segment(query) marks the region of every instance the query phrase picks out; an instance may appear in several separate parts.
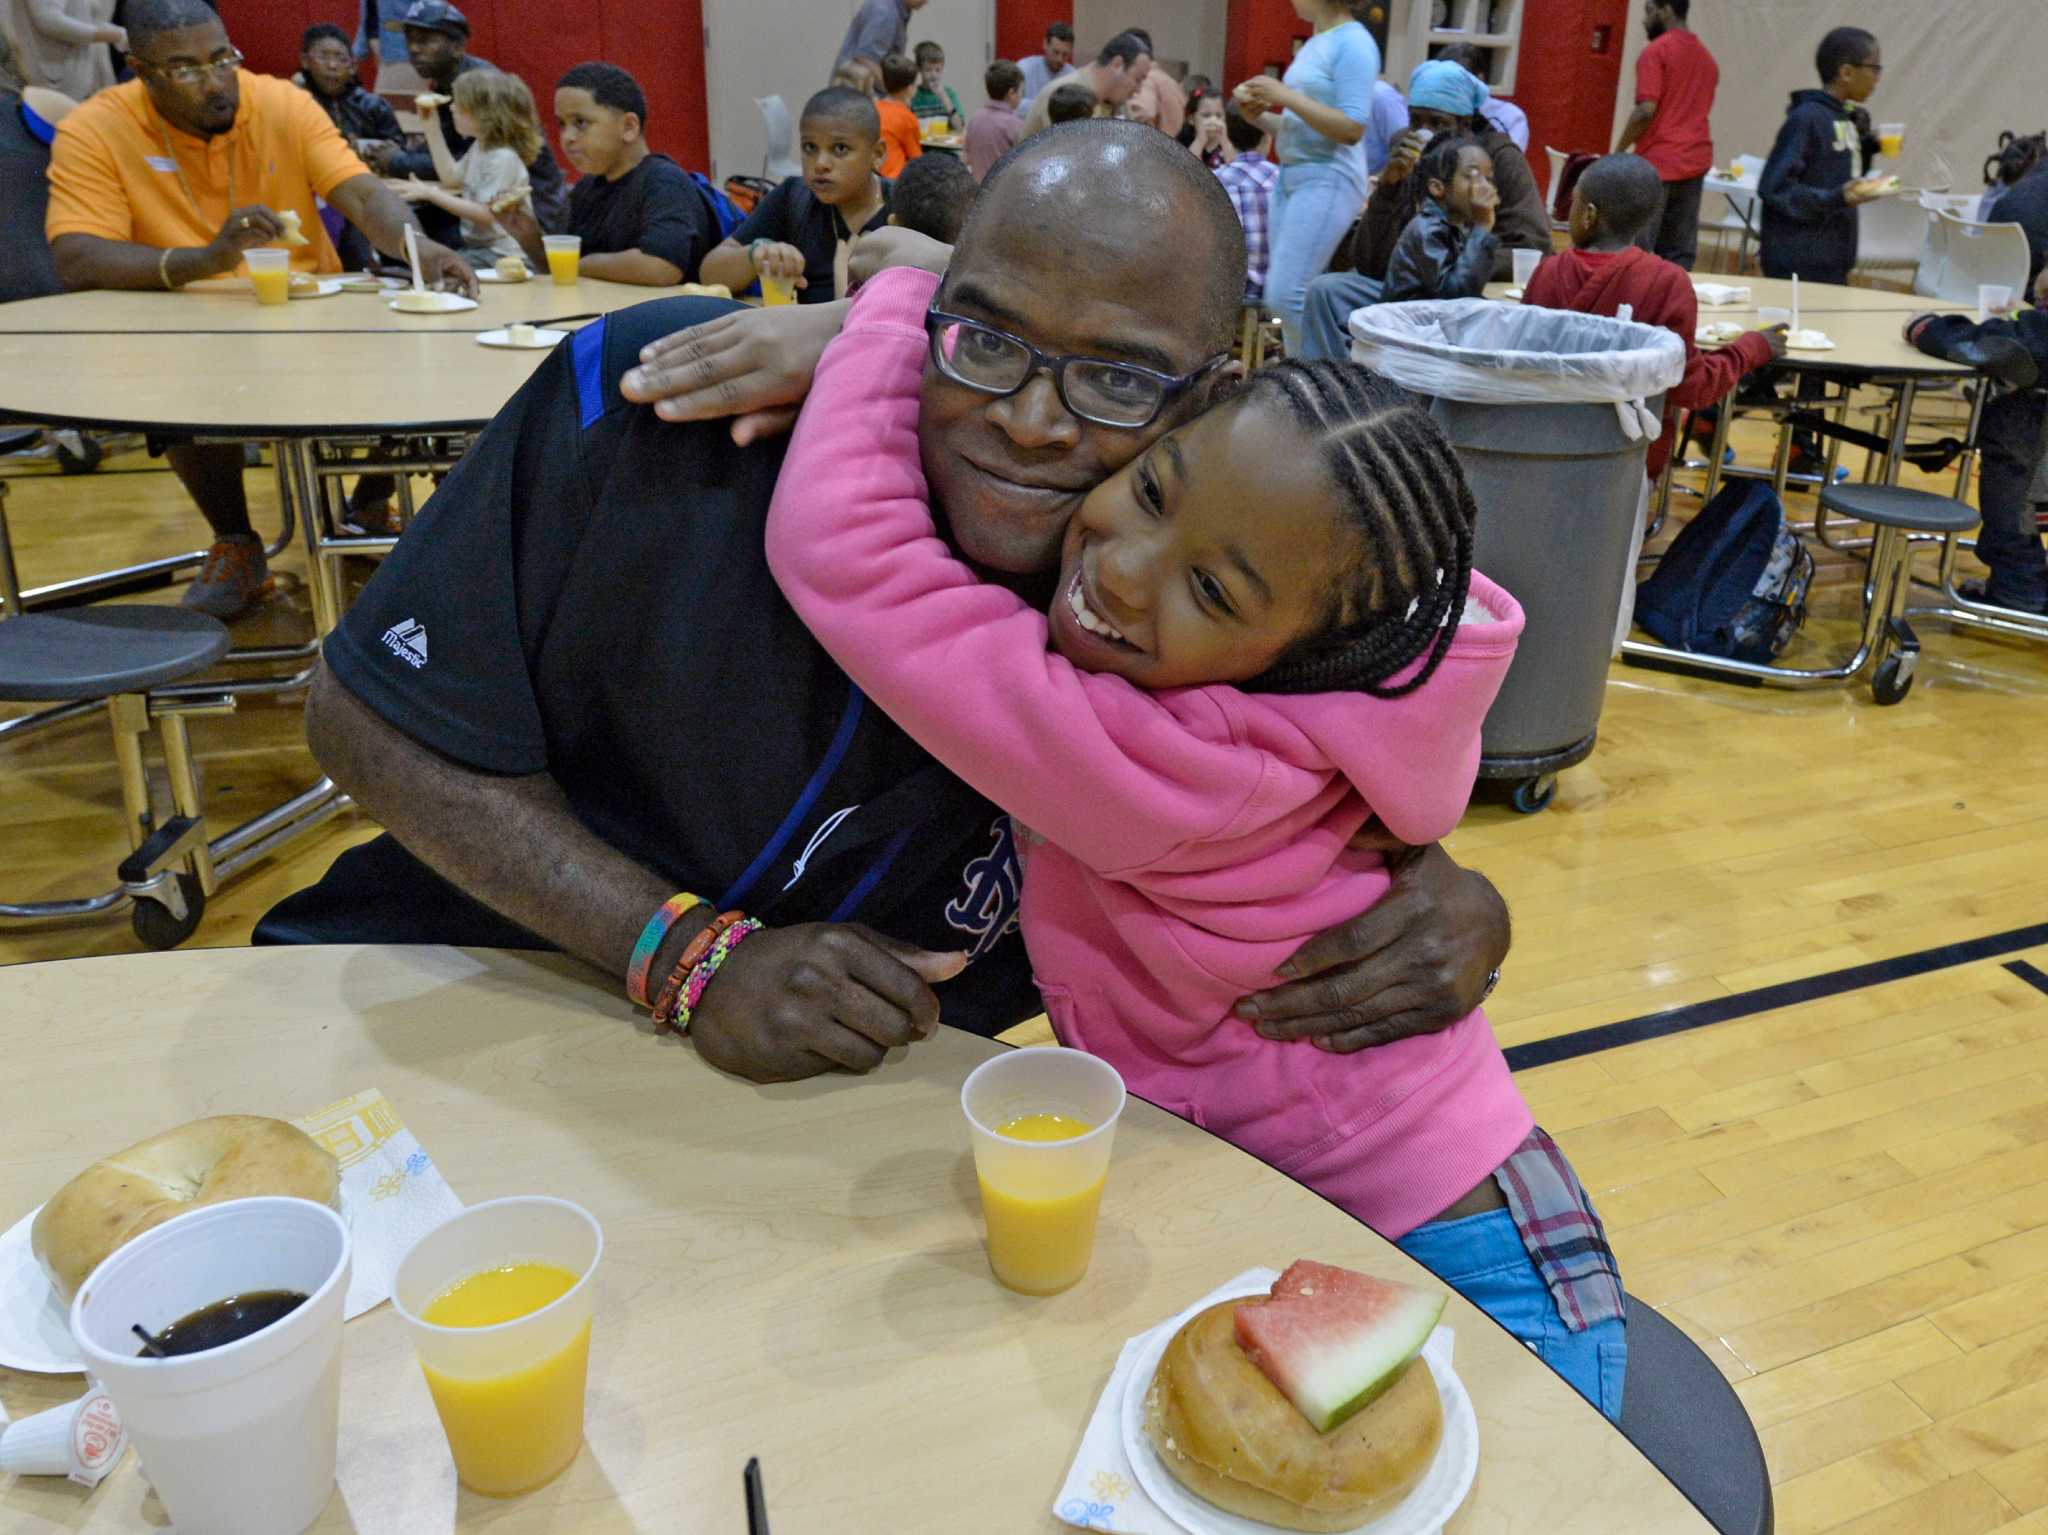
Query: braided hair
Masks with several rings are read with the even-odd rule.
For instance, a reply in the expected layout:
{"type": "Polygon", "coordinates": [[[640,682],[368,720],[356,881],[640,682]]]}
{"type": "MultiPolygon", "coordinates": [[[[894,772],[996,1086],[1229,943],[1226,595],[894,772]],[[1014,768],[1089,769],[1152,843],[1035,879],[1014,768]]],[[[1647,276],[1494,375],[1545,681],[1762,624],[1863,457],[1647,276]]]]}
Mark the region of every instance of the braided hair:
{"type": "Polygon", "coordinates": [[[1245,686],[1252,690],[1279,693],[1361,691],[1378,698],[1401,697],[1421,687],[1440,664],[1456,633],[1469,592],[1477,508],[1455,452],[1441,429],[1409,395],[1354,363],[1289,359],[1251,375],[1239,397],[1239,405],[1267,404],[1284,411],[1315,445],[1358,542],[1359,554],[1338,577],[1327,621],[1245,686]],[[1415,675],[1396,685],[1389,681],[1419,660],[1425,661],[1415,675]]]}
{"type": "Polygon", "coordinates": [[[1461,132],[1448,132],[1432,138],[1414,169],[1399,186],[1399,224],[1402,229],[1421,211],[1424,200],[1429,197],[1428,186],[1432,179],[1441,181],[1448,187],[1456,177],[1461,153],[1468,148],[1484,149],[1484,144],[1476,134],[1461,132]]]}

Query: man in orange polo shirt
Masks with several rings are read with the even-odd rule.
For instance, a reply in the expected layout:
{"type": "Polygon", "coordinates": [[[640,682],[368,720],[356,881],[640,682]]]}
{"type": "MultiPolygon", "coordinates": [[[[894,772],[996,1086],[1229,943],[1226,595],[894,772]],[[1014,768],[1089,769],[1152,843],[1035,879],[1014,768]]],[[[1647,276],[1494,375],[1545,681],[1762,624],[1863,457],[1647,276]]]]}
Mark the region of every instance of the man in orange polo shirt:
{"type": "MultiPolygon", "coordinates": [[[[191,281],[236,272],[246,249],[287,243],[286,211],[294,211],[306,245],[292,249],[293,267],[306,272],[339,272],[339,259],[320,218],[319,200],[331,205],[387,256],[404,256],[403,227],[417,224],[408,206],[365,167],[309,95],[284,80],[247,73],[218,16],[201,0],[130,0],[128,24],[135,81],[101,92],[65,119],[53,145],[46,230],[56,271],[69,288],[176,289],[191,281]]],[[[244,611],[268,579],[262,544],[249,523],[240,445],[167,445],[164,453],[213,529],[215,543],[183,604],[228,619],[244,611]]],[[[420,260],[429,282],[468,294],[476,292],[475,275],[454,251],[421,239],[420,260]]]]}

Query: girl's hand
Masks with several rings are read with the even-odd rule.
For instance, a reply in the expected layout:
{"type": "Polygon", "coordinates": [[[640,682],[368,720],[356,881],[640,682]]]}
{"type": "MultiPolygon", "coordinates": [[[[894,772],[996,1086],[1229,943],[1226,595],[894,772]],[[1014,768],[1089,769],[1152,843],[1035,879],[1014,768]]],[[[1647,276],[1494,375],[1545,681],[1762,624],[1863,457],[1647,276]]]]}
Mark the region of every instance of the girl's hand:
{"type": "Polygon", "coordinates": [[[409,204],[416,204],[422,201],[431,201],[438,188],[414,178],[388,180],[386,185],[409,204]]]}
{"type": "Polygon", "coordinates": [[[1488,231],[1493,231],[1499,206],[1498,189],[1490,182],[1481,181],[1475,188],[1472,195],[1472,213],[1474,226],[1488,231]]]}

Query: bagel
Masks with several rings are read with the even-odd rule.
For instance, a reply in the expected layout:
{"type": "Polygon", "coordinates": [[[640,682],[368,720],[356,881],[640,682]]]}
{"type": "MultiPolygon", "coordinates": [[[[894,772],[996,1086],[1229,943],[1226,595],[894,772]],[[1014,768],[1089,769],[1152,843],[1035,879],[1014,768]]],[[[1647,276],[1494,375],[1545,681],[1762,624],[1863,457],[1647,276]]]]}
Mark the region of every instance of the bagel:
{"type": "Polygon", "coordinates": [[[200,1119],[144,1140],[87,1168],[56,1193],[37,1215],[31,1229],[31,1250],[61,1298],[68,1303],[93,1270],[124,1243],[185,1211],[224,1201],[257,1196],[293,1196],[339,1209],[339,1168],[332,1154],[297,1127],[273,1118],[231,1115],[200,1119]]]}
{"type": "Polygon", "coordinates": [[[1168,1344],[1145,1398],[1145,1429],[1167,1470],[1181,1484],[1219,1509],[1289,1529],[1324,1532],[1350,1531],[1404,1497],[1426,1475],[1442,1436],[1442,1406],[1427,1362],[1413,1361],[1391,1388],[1326,1435],[1319,1432],[1240,1348],[1233,1331],[1237,1300],[1210,1307],[1186,1323],[1168,1344]]]}

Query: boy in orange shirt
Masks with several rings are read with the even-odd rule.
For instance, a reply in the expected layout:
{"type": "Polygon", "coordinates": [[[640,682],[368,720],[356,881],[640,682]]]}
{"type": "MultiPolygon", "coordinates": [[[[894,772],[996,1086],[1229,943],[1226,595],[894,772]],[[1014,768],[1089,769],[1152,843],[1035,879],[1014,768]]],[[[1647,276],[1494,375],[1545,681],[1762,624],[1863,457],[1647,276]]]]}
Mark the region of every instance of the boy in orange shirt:
{"type": "Polygon", "coordinates": [[[876,103],[881,122],[881,138],[887,154],[880,172],[883,178],[893,180],[910,160],[920,157],[923,152],[920,125],[909,104],[919,82],[918,68],[909,56],[894,52],[881,61],[883,95],[876,103]]]}

